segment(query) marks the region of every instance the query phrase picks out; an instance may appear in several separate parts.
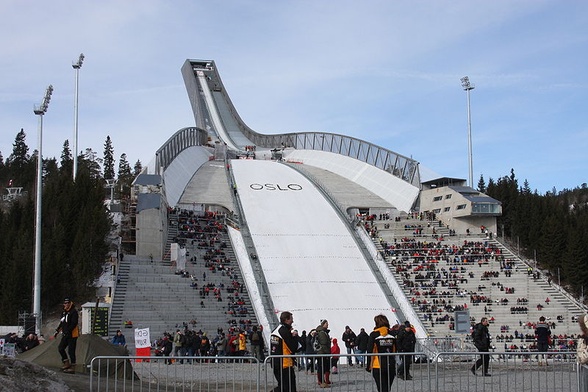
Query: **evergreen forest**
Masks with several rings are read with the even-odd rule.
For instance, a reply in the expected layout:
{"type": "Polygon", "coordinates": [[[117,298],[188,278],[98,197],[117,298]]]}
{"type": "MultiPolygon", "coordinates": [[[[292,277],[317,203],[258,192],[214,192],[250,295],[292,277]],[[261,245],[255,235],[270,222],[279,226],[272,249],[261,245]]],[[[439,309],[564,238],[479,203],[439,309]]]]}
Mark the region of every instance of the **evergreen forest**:
{"type": "MultiPolygon", "coordinates": [[[[76,302],[81,303],[95,298],[94,280],[99,275],[110,250],[109,236],[112,230],[112,223],[104,203],[105,197],[111,193],[105,187],[108,179],[114,179],[114,150],[109,136],[104,145],[103,158],[90,149],[79,155],[76,179],[73,181],[73,160],[68,141],[64,142],[60,160],[43,158],[42,166],[41,273],[41,314],[49,314],[59,309],[59,305],[65,297],[70,297],[76,302]]],[[[29,154],[25,133],[22,129],[15,137],[12,153],[5,159],[0,152],[0,190],[3,196],[8,194],[6,188],[22,188],[21,196],[11,201],[3,200],[0,210],[0,266],[4,275],[0,282],[0,325],[17,325],[19,313],[33,312],[33,295],[36,236],[36,188],[38,164],[38,154],[36,150],[29,154]]],[[[133,171],[126,160],[126,155],[122,154],[119,160],[117,198],[130,194],[130,185],[134,177],[142,168],[138,160],[133,171]]]]}

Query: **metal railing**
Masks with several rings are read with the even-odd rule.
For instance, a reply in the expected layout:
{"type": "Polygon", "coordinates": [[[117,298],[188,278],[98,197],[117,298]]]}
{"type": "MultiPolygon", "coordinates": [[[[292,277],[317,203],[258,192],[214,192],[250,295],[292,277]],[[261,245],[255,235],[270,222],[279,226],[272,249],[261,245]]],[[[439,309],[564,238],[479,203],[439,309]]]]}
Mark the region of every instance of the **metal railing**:
{"type": "MultiPolygon", "coordinates": [[[[588,367],[576,365],[576,352],[548,354],[546,365],[541,366],[537,352],[491,352],[488,371],[492,376],[484,377],[481,367],[472,374],[472,367],[480,356],[479,352],[441,352],[431,359],[424,358],[423,353],[409,353],[381,354],[394,357],[396,371],[402,369],[401,364],[411,357],[411,364],[406,374],[390,374],[394,378],[390,391],[454,392],[458,391],[527,392],[583,392],[588,378],[588,367]]],[[[271,363],[275,360],[279,361],[285,356],[270,356],[261,362],[253,357],[140,357],[134,356],[124,357],[100,356],[93,358],[89,366],[91,391],[268,391],[278,385],[271,363]]],[[[320,361],[328,361],[330,388],[345,391],[377,391],[373,375],[363,366],[358,366],[359,362],[368,360],[378,354],[351,354],[353,365],[349,365],[347,356],[343,351],[335,364],[332,355],[295,355],[294,373],[297,390],[302,391],[320,390],[319,378],[324,382],[324,373],[319,376],[317,366],[320,361]]]]}

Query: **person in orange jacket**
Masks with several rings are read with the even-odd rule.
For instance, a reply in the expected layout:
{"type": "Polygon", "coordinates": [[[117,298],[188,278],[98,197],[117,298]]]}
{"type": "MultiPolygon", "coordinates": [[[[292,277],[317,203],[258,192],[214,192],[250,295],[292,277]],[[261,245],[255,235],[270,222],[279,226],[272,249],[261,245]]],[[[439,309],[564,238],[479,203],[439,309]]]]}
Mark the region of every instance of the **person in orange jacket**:
{"type": "Polygon", "coordinates": [[[378,392],[389,392],[396,374],[396,364],[394,356],[391,354],[396,352],[396,338],[390,334],[390,323],[385,315],[380,314],[374,317],[375,326],[374,330],[370,333],[368,340],[367,354],[377,353],[382,355],[368,356],[367,359],[366,371],[371,372],[377,387],[378,392]]]}

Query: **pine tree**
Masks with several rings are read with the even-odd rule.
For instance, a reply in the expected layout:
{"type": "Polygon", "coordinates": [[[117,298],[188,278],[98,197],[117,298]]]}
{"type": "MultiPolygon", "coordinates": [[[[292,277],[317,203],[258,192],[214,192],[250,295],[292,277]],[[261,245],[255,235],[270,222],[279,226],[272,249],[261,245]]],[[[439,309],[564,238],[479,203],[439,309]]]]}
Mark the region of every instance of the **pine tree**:
{"type": "Polygon", "coordinates": [[[89,173],[90,177],[94,179],[101,178],[101,167],[102,159],[97,157],[97,154],[91,148],[87,148],[83,158],[80,159],[80,166],[79,164],[80,169],[85,168],[88,173],[89,173]]]}
{"type": "Polygon", "coordinates": [[[110,136],[107,136],[104,146],[103,165],[104,172],[104,176],[103,176],[105,180],[110,180],[115,178],[115,173],[114,166],[115,162],[114,155],[114,151],[111,140],[110,136]]]}
{"type": "Polygon", "coordinates": [[[481,175],[478,184],[478,191],[482,193],[485,193],[486,191],[486,186],[483,175],[481,175]]]}
{"type": "Polygon", "coordinates": [[[60,170],[65,173],[71,175],[73,172],[73,160],[71,152],[69,145],[69,141],[65,140],[64,144],[63,142],[63,147],[61,155],[60,170]]]}
{"type": "Polygon", "coordinates": [[[586,267],[588,264],[588,243],[586,243],[586,238],[588,225],[585,221],[582,225],[570,228],[569,244],[563,256],[564,260],[563,266],[564,278],[569,279],[569,282],[577,295],[588,289],[588,270],[586,267]]]}
{"type": "Polygon", "coordinates": [[[13,150],[12,154],[8,157],[8,164],[15,170],[21,170],[29,161],[30,157],[28,153],[29,149],[26,143],[26,135],[23,128],[16,136],[15,141],[13,145],[13,150]]]}
{"type": "Polygon", "coordinates": [[[119,188],[123,196],[130,196],[130,186],[133,179],[133,174],[129,162],[127,161],[127,157],[125,153],[122,153],[119,160],[118,173],[118,178],[119,188]]]}
{"type": "Polygon", "coordinates": [[[134,177],[139,176],[137,175],[141,174],[142,169],[142,165],[140,161],[141,160],[137,160],[134,166],[134,171],[133,173],[134,177]]]}

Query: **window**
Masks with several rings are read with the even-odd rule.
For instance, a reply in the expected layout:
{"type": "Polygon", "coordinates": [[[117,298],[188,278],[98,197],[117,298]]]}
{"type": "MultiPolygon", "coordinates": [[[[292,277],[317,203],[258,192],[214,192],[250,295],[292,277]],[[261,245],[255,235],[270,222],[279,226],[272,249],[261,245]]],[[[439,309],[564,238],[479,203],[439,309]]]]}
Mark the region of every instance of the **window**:
{"type": "Polygon", "coordinates": [[[453,194],[449,194],[445,196],[445,199],[451,199],[452,195],[453,194]]]}
{"type": "Polygon", "coordinates": [[[442,200],[442,196],[437,196],[433,198],[433,202],[441,201],[442,200]]]}
{"type": "Polygon", "coordinates": [[[433,213],[437,214],[440,213],[441,209],[435,209],[434,208],[433,213]]]}
{"type": "Polygon", "coordinates": [[[466,204],[462,204],[457,206],[457,210],[465,209],[466,208],[466,204]]]}
{"type": "Polygon", "coordinates": [[[501,212],[501,208],[500,204],[492,203],[474,203],[472,207],[472,213],[481,214],[500,214],[501,212]]]}
{"type": "Polygon", "coordinates": [[[450,211],[450,207],[445,207],[444,210],[444,212],[449,212],[450,211]]]}

